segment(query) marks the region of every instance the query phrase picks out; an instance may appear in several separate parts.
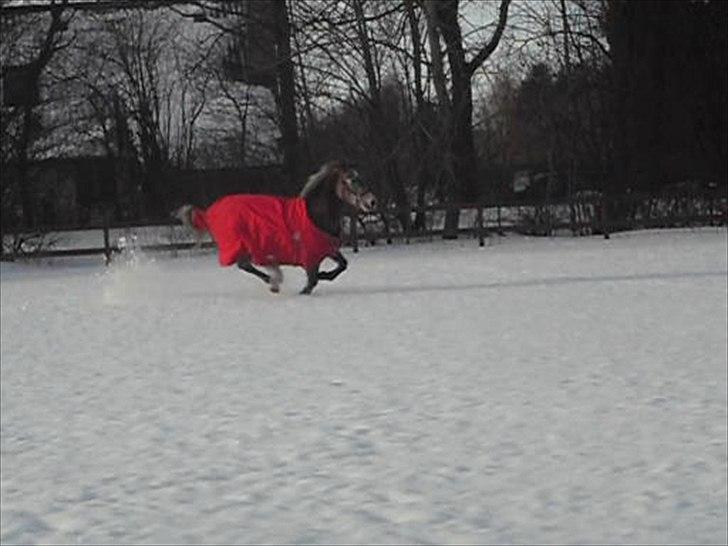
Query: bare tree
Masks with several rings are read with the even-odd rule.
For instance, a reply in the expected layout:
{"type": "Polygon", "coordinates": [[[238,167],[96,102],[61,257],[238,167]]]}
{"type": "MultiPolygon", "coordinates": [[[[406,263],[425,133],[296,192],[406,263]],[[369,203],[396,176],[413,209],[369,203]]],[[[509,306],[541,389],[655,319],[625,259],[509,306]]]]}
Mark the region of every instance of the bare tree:
{"type": "MultiPolygon", "coordinates": [[[[296,2],[295,23],[298,30],[297,45],[301,68],[309,95],[305,99],[309,136],[323,144],[321,129],[345,132],[346,120],[352,112],[358,113],[360,120],[355,129],[358,138],[345,153],[350,160],[355,159],[378,193],[382,203],[392,202],[397,208],[399,223],[407,230],[409,226],[409,200],[405,178],[402,173],[404,148],[411,136],[401,130],[403,110],[400,103],[405,98],[399,93],[402,89],[394,67],[399,57],[407,53],[401,45],[406,33],[403,4],[399,2],[386,3],[352,0],[348,2],[296,2]],[[327,119],[340,119],[338,128],[327,119]]],[[[318,144],[310,144],[313,154],[332,154],[335,150],[325,150],[318,144]]]]}
{"type": "Polygon", "coordinates": [[[214,50],[213,46],[205,47],[192,28],[184,28],[182,19],[167,9],[140,9],[88,14],[85,19],[86,39],[79,47],[78,68],[75,76],[84,86],[97,128],[108,156],[115,160],[117,171],[132,170],[126,174],[125,191],[135,193],[138,186],[141,192],[139,205],[148,206],[147,214],[158,215],[165,211],[166,174],[170,167],[191,168],[196,162],[198,126],[207,105],[211,76],[207,66],[214,50]]]}
{"type": "MultiPolygon", "coordinates": [[[[39,92],[41,77],[55,55],[69,46],[71,42],[64,39],[70,17],[63,13],[67,2],[53,3],[48,10],[50,20],[44,32],[35,38],[35,28],[23,25],[8,12],[2,10],[3,49],[13,46],[13,41],[24,42],[31,41],[32,45],[27,48],[32,52],[24,59],[23,64],[8,68],[3,75],[4,84],[2,116],[2,163],[14,162],[17,169],[17,177],[7,186],[3,186],[3,204],[7,205],[15,202],[15,198],[19,192],[23,223],[27,227],[35,224],[32,196],[28,178],[28,170],[32,143],[43,129],[37,113],[37,107],[40,101],[39,92]]],[[[12,51],[4,51],[6,59],[14,56],[12,51]]]]}
{"type": "MultiPolygon", "coordinates": [[[[417,162],[413,169],[416,182],[415,196],[417,208],[417,212],[414,223],[414,228],[420,230],[425,228],[425,216],[424,212],[425,196],[428,186],[432,186],[432,179],[436,175],[432,166],[432,162],[427,159],[436,154],[438,147],[431,144],[436,141],[442,141],[428,134],[427,112],[422,72],[424,61],[423,45],[420,28],[420,18],[414,0],[405,0],[407,19],[412,50],[411,63],[413,73],[412,80],[412,90],[414,97],[415,107],[413,117],[412,145],[414,156],[423,160],[417,162]]],[[[439,71],[437,76],[442,76],[443,72],[439,71]]],[[[438,85],[442,85],[442,81],[438,81],[438,85]]],[[[442,61],[439,55],[437,60],[442,61]]]]}
{"type": "MultiPolygon", "coordinates": [[[[463,38],[458,18],[459,12],[459,0],[425,0],[435,84],[438,93],[439,105],[448,140],[452,163],[452,191],[449,197],[455,201],[474,201],[478,196],[479,190],[476,180],[477,167],[473,136],[473,111],[472,80],[475,72],[496,50],[506,25],[510,0],[501,0],[497,25],[491,37],[485,45],[480,48],[471,60],[466,60],[463,38]],[[446,90],[444,69],[440,60],[439,42],[440,36],[445,43],[450,73],[450,90],[446,90]]],[[[459,218],[458,209],[452,209],[446,220],[446,238],[456,238],[459,218]]]]}
{"type": "Polygon", "coordinates": [[[234,45],[229,52],[237,64],[234,68],[241,73],[235,76],[246,82],[268,86],[273,92],[277,109],[277,123],[281,133],[280,146],[283,157],[284,169],[288,177],[290,189],[301,177],[299,133],[296,107],[294,55],[292,51],[292,28],[287,0],[271,0],[267,2],[226,3],[209,0],[197,0],[181,8],[172,8],[179,15],[211,24],[234,45]],[[258,59],[253,66],[249,66],[253,57],[258,59]],[[270,57],[260,51],[272,51],[270,57]]]}
{"type": "Polygon", "coordinates": [[[285,171],[288,175],[290,184],[294,187],[300,179],[299,139],[295,95],[295,79],[294,66],[291,49],[291,25],[286,0],[274,0],[271,5],[273,12],[272,18],[276,57],[275,61],[276,71],[276,81],[275,94],[280,120],[285,171]]]}

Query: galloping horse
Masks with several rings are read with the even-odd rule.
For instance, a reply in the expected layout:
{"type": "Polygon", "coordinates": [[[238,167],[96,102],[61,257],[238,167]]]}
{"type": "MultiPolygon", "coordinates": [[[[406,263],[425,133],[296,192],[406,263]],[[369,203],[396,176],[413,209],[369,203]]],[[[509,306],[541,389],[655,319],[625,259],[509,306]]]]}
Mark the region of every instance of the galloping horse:
{"type": "Polygon", "coordinates": [[[240,269],[256,276],[269,285],[272,292],[279,292],[283,277],[280,266],[303,266],[307,275],[307,283],[300,294],[310,294],[320,280],[333,280],[347,268],[347,262],[340,250],[341,218],[348,207],[366,213],[375,207],[375,199],[372,193],[361,187],[355,173],[336,161],[325,163],[315,174],[310,176],[298,197],[289,198],[266,195],[236,194],[223,197],[204,210],[186,204],[172,211],[172,216],[196,230],[198,235],[208,230],[217,245],[220,266],[236,264],[240,269]],[[336,268],[330,271],[319,271],[320,264],[327,256],[336,262],[336,268]],[[267,269],[268,273],[259,270],[256,265],[267,269]]]}

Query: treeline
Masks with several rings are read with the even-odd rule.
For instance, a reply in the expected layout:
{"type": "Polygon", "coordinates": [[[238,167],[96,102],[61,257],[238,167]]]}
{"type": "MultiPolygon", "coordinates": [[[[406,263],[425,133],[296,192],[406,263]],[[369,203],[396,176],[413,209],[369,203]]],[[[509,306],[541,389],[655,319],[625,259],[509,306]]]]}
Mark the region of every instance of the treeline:
{"type": "MultiPolygon", "coordinates": [[[[137,2],[132,10],[125,1],[3,3],[1,57],[3,65],[2,162],[17,174],[2,179],[3,209],[17,211],[21,223],[33,217],[29,175],[31,162],[72,147],[74,140],[117,161],[116,184],[139,192],[153,215],[168,206],[165,177],[170,168],[238,167],[269,162],[282,164],[285,176],[270,192],[292,194],[319,163],[334,156],[353,162],[384,203],[402,210],[435,202],[467,203],[511,196],[518,173],[528,173],[531,192],[545,179],[552,193],[598,192],[613,196],[657,191],[669,185],[691,182],[725,190],[728,160],[726,127],[728,3],[719,0],[693,1],[566,0],[469,2],[464,0],[271,0],[264,2],[137,2]]],[[[449,227],[458,225],[455,212],[448,217],[449,227]]],[[[409,214],[400,214],[402,224],[410,222],[409,214]]]]}

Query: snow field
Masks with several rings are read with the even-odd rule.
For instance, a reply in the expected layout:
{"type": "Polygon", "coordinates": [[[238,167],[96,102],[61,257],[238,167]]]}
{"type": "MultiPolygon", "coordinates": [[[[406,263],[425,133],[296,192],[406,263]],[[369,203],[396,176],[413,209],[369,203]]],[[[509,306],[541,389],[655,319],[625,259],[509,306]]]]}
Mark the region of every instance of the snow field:
{"type": "Polygon", "coordinates": [[[351,255],[349,270],[333,283],[321,282],[311,298],[297,295],[305,280],[301,270],[287,269],[281,295],[271,295],[260,281],[233,268],[220,269],[213,254],[191,252],[176,259],[138,255],[105,268],[98,260],[53,261],[49,265],[1,264],[1,543],[726,543],[727,238],[725,229],[630,232],[603,238],[497,239],[481,250],[473,240],[372,247],[351,255]]]}

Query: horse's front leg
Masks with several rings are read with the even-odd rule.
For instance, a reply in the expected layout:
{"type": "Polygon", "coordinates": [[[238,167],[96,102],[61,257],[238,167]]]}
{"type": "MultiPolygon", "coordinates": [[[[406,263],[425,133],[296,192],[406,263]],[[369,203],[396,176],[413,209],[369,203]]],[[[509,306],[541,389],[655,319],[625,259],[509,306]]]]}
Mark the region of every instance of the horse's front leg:
{"type": "Polygon", "coordinates": [[[300,294],[309,295],[318,283],[319,275],[318,268],[319,264],[314,265],[306,269],[307,279],[307,283],[300,293],[300,294]]]}
{"type": "Polygon", "coordinates": [[[243,255],[238,258],[237,264],[238,268],[242,270],[252,274],[264,281],[265,283],[270,284],[272,278],[267,274],[259,270],[253,266],[248,255],[243,255]]]}
{"type": "Polygon", "coordinates": [[[322,271],[317,273],[318,280],[323,280],[332,281],[347,269],[348,263],[344,256],[340,252],[336,252],[334,255],[330,256],[333,260],[337,262],[336,268],[330,271],[322,271]]]}

